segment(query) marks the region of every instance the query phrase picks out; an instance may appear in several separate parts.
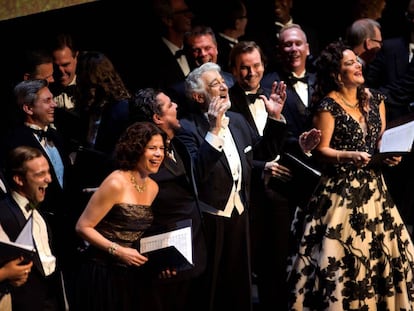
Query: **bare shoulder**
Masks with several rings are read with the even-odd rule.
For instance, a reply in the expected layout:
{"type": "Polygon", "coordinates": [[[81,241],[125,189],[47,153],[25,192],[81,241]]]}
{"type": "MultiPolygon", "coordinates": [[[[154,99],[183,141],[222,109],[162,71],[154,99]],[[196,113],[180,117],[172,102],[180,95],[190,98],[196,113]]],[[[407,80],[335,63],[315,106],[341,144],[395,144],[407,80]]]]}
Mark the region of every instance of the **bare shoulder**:
{"type": "Polygon", "coordinates": [[[102,183],[100,187],[106,190],[110,191],[114,191],[118,192],[124,190],[127,184],[127,180],[125,176],[125,172],[123,172],[119,170],[115,170],[106,177],[102,183]]]}
{"type": "Polygon", "coordinates": [[[148,178],[148,181],[147,188],[149,192],[154,199],[157,194],[158,194],[159,188],[158,184],[152,179],[150,178],[148,178]]]}

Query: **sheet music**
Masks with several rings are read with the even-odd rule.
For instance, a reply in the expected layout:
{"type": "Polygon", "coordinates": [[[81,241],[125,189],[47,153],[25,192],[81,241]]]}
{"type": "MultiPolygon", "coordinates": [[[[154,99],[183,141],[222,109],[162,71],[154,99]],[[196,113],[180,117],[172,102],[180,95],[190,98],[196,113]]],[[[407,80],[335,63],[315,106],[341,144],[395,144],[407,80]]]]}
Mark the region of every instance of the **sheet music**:
{"type": "Polygon", "coordinates": [[[381,141],[380,151],[381,153],[390,152],[410,152],[413,144],[414,136],[414,121],[412,121],[386,130],[383,134],[381,141]]]}
{"type": "Polygon", "coordinates": [[[33,218],[34,217],[30,216],[24,227],[18,236],[15,242],[20,244],[29,246],[32,248],[34,248],[33,236],[32,234],[33,230],[32,229],[33,222],[33,218]]]}
{"type": "Polygon", "coordinates": [[[145,253],[170,246],[174,246],[191,264],[193,264],[192,255],[192,245],[191,230],[191,226],[189,226],[164,233],[142,238],[140,241],[140,252],[145,253]]]}

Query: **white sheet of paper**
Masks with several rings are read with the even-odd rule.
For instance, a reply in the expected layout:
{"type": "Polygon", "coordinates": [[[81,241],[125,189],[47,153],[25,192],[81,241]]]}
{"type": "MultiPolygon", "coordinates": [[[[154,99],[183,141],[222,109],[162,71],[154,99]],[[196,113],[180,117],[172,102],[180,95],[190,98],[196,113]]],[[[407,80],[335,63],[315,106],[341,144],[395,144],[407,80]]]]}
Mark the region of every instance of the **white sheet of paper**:
{"type": "Polygon", "coordinates": [[[381,141],[380,151],[381,153],[390,152],[410,152],[413,144],[414,138],[414,121],[412,121],[386,130],[383,134],[381,141]]]}
{"type": "Polygon", "coordinates": [[[15,242],[21,244],[29,246],[32,248],[34,248],[33,234],[32,235],[33,230],[32,229],[33,221],[33,217],[29,217],[29,218],[24,227],[17,238],[15,242]]]}
{"type": "Polygon", "coordinates": [[[163,248],[170,246],[174,246],[191,264],[193,264],[192,255],[192,245],[191,230],[191,226],[189,226],[164,233],[142,238],[140,241],[140,252],[144,253],[163,248]]]}

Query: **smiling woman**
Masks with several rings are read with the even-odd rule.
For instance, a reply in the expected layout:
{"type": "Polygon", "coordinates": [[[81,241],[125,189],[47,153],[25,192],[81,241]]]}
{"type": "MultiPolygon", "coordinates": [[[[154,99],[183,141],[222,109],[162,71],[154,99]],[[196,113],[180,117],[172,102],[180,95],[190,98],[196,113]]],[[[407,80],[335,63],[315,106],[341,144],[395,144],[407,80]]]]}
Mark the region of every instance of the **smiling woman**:
{"type": "Polygon", "coordinates": [[[7,1],[4,1],[0,7],[0,20],[4,20],[11,19],[19,17],[53,10],[84,3],[96,1],[97,0],[57,0],[53,1],[43,0],[34,1],[28,0],[11,0],[7,1]]]}

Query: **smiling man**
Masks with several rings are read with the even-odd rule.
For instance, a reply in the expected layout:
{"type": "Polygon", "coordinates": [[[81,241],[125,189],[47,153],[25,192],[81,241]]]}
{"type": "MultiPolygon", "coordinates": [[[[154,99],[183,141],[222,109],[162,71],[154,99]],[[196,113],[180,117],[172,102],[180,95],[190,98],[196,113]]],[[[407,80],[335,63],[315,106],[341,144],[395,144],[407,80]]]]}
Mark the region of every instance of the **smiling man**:
{"type": "Polygon", "coordinates": [[[55,110],[57,106],[46,80],[27,80],[17,84],[14,89],[17,105],[22,118],[21,124],[12,130],[0,145],[3,165],[9,151],[20,146],[29,146],[39,149],[49,164],[51,179],[45,199],[40,208],[42,214],[48,221],[54,236],[53,242],[58,257],[62,259],[62,269],[64,273],[74,264],[74,260],[69,260],[70,256],[75,256],[78,239],[74,231],[75,217],[73,198],[69,193],[69,178],[71,166],[69,156],[66,151],[63,139],[60,134],[53,126],[55,110]]]}
{"type": "Polygon", "coordinates": [[[25,226],[27,220],[32,222],[32,234],[37,254],[34,258],[32,269],[24,271],[28,276],[26,283],[18,287],[11,287],[12,307],[14,311],[33,310],[63,310],[63,292],[60,285],[60,275],[57,271],[56,260],[51,243],[51,237],[47,227],[47,221],[42,217],[37,208],[44,201],[47,187],[52,182],[48,162],[39,149],[26,146],[22,146],[14,149],[10,152],[7,161],[6,175],[12,191],[10,195],[6,195],[0,202],[0,222],[5,232],[11,241],[15,241],[18,236],[25,226]]]}

